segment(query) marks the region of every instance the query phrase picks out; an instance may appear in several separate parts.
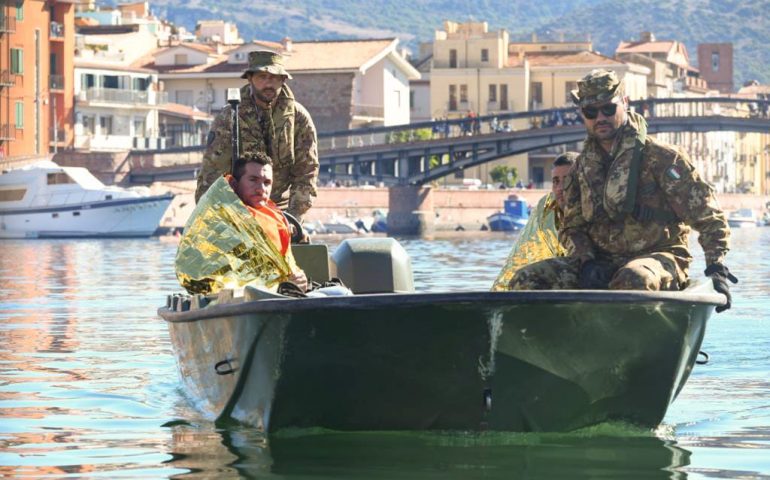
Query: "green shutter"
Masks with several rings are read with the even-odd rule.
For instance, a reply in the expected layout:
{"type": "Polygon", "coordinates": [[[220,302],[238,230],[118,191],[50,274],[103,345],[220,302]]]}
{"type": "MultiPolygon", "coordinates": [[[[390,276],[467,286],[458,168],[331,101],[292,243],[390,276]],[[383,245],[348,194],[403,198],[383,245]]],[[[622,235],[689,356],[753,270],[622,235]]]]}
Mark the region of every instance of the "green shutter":
{"type": "Polygon", "coordinates": [[[24,115],[23,102],[17,101],[15,104],[15,127],[18,129],[24,129],[24,115]]]}
{"type": "Polygon", "coordinates": [[[11,74],[23,74],[23,50],[19,49],[11,49],[11,74]]]}
{"type": "Polygon", "coordinates": [[[16,0],[16,19],[20,21],[24,19],[23,8],[23,0],[16,0]]]}

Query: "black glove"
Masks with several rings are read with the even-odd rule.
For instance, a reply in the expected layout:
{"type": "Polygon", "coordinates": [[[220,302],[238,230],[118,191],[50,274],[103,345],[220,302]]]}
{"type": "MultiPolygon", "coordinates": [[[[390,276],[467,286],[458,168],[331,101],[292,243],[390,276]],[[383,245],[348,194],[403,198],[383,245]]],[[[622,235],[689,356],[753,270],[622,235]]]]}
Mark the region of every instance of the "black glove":
{"type": "Polygon", "coordinates": [[[580,289],[607,289],[612,275],[612,266],[606,263],[595,260],[587,260],[582,264],[579,275],[578,284],[580,289]]]}
{"type": "Polygon", "coordinates": [[[717,292],[726,296],[727,302],[725,305],[716,307],[716,312],[719,313],[730,308],[731,306],[731,295],[729,291],[729,286],[727,280],[735,284],[738,283],[738,279],[734,275],[730,273],[727,267],[720,263],[715,263],[708,266],[704,273],[712,279],[714,288],[717,292]]]}

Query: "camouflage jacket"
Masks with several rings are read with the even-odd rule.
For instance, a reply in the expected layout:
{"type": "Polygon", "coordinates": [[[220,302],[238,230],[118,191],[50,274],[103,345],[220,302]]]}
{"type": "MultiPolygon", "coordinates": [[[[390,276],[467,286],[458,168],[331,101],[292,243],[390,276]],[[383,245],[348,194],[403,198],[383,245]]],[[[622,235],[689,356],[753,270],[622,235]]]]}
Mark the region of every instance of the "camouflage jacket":
{"type": "MultiPolygon", "coordinates": [[[[272,109],[263,109],[256,105],[251,95],[249,84],[241,88],[241,102],[239,108],[240,149],[242,155],[252,149],[267,152],[273,160],[273,185],[271,200],[279,206],[300,219],[305,212],[310,209],[317,194],[316,186],[319,168],[316,131],[310,115],[302,105],[295,101],[292,93],[288,86],[283,87],[272,109]]],[[[232,158],[231,108],[228,104],[222,109],[213,122],[208,138],[202,166],[197,179],[196,202],[219,177],[230,171],[232,158]]]]}
{"type": "Polygon", "coordinates": [[[629,120],[622,130],[611,155],[607,154],[593,137],[589,136],[568,180],[565,189],[567,207],[560,232],[560,240],[565,244],[571,244],[574,255],[585,259],[600,256],[628,259],[654,252],[670,252],[680,259],[680,267],[686,272],[691,260],[688,244],[690,226],[699,232],[699,241],[704,250],[707,265],[723,261],[729,245],[729,230],[724,213],[719,207],[712,187],[700,178],[687,154],[680,148],[659,142],[646,136],[646,121],[640,116],[629,111],[629,120]],[[634,168],[634,152],[639,143],[638,165],[634,168]]]}

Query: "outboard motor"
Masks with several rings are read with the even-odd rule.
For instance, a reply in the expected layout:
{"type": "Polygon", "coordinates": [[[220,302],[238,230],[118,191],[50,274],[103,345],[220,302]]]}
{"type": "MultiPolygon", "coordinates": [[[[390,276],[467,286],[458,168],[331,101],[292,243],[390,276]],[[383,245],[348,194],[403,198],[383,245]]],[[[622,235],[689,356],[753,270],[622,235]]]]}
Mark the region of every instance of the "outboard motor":
{"type": "Polygon", "coordinates": [[[414,293],[413,275],[409,256],[402,246],[393,238],[353,238],[344,240],[337,248],[332,256],[331,260],[336,268],[336,273],[343,283],[355,293],[414,293]]]}

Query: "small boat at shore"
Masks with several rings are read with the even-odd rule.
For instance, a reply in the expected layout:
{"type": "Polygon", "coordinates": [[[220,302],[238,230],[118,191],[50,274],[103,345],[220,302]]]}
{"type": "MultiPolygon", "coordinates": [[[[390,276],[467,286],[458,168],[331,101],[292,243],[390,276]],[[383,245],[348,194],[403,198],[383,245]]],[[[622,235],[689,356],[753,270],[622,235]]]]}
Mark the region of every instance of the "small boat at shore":
{"type": "Polygon", "coordinates": [[[743,208],[732,212],[728,216],[728,225],[732,228],[751,228],[759,226],[759,221],[753,210],[749,208],[743,208]]]}
{"type": "Polygon", "coordinates": [[[526,226],[529,216],[529,207],[526,201],[514,194],[504,201],[504,209],[487,217],[487,222],[491,231],[517,231],[522,229],[526,226]]]}
{"type": "Polygon", "coordinates": [[[51,161],[44,160],[27,166],[3,172],[0,176],[0,238],[118,237],[150,237],[157,230],[161,219],[173,198],[174,194],[150,195],[147,189],[127,189],[114,186],[106,186],[83,167],[62,167],[51,161]]]}
{"type": "Polygon", "coordinates": [[[684,385],[696,361],[713,307],[724,304],[724,297],[715,293],[708,281],[679,292],[606,291],[546,291],[413,293],[410,262],[398,260],[399,244],[392,238],[346,239],[335,252],[330,264],[355,295],[312,298],[290,298],[245,286],[242,291],[224,290],[215,295],[173,295],[158,313],[167,322],[183,383],[197,408],[212,420],[237,420],[269,433],[288,428],[320,427],[341,430],[437,430],[566,431],[607,421],[622,421],[655,428],[684,385]]]}

